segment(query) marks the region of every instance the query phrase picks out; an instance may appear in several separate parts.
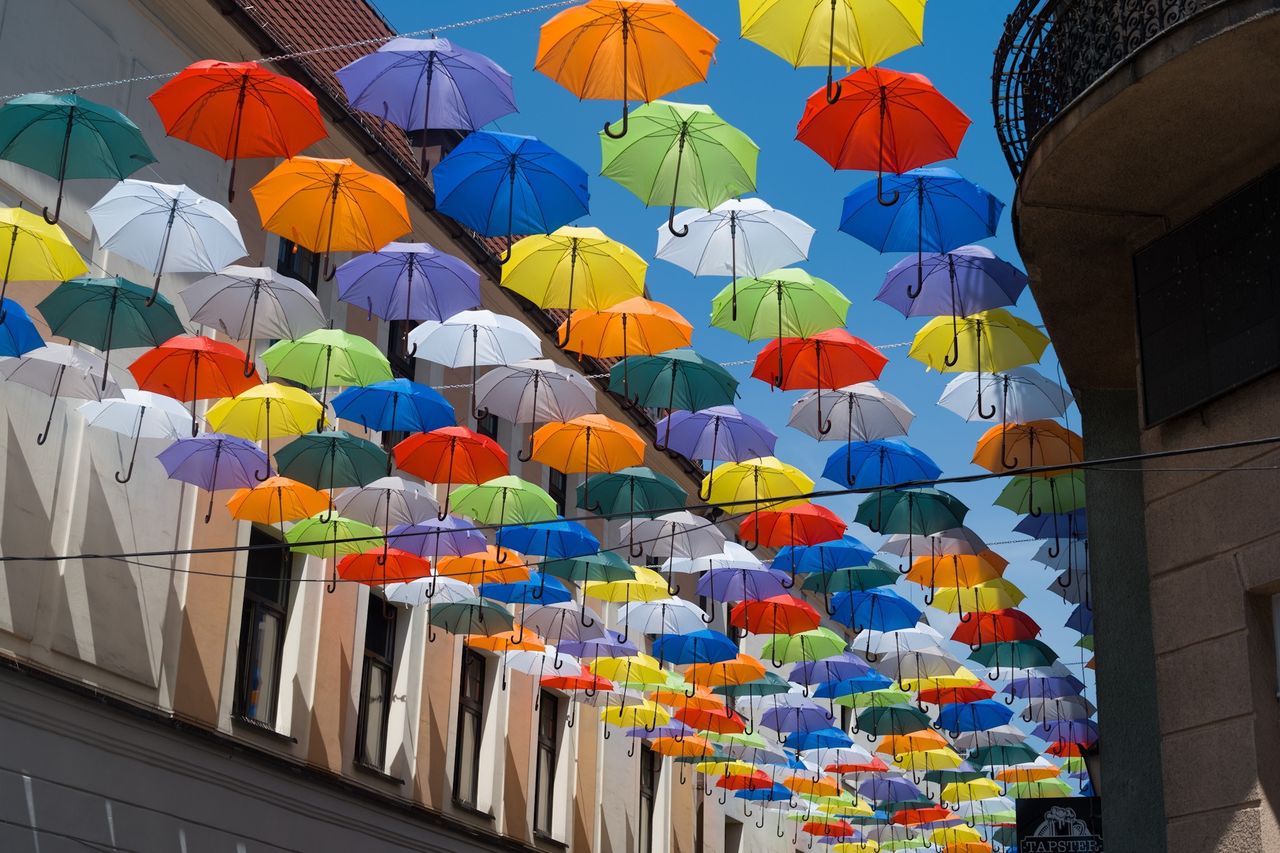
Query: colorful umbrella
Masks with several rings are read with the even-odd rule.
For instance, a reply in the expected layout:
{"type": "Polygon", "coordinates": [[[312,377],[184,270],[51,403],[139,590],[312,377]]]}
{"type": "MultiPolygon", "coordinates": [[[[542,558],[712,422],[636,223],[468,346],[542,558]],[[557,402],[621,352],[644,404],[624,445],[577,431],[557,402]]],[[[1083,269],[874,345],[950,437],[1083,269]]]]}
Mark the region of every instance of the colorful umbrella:
{"type": "Polygon", "coordinates": [[[241,367],[245,354],[233,345],[201,336],[176,336],[140,356],[128,368],[135,378],[140,389],[154,392],[192,403],[192,435],[196,435],[195,400],[235,396],[261,383],[255,372],[250,378],[243,375],[241,367]]]}
{"type": "Polygon", "coordinates": [[[559,337],[565,350],[600,359],[619,358],[625,359],[632,354],[655,355],[665,351],[690,346],[693,326],[681,315],[667,305],[641,297],[631,297],[601,310],[578,309],[559,327],[559,337]]]}
{"type": "Polygon", "coordinates": [[[133,443],[127,470],[122,475],[119,471],[114,475],[117,482],[123,484],[131,479],[139,443],[142,438],[162,438],[177,440],[190,430],[191,417],[181,405],[169,397],[144,391],[123,388],[121,398],[108,398],[100,401],[92,400],[79,406],[78,410],[89,425],[132,437],[133,443]]]}
{"type": "MultiPolygon", "coordinates": [[[[395,476],[384,476],[366,482],[341,494],[336,503],[337,510],[343,516],[375,526],[389,532],[396,527],[409,527],[430,522],[437,523],[439,506],[429,488],[395,476]]],[[[368,453],[368,448],[344,447],[355,451],[352,461],[357,467],[363,464],[359,458],[362,451],[368,453]]],[[[415,550],[407,543],[395,542],[403,550],[415,550]]],[[[347,467],[345,463],[336,467],[347,467]]]]}
{"type": "Polygon", "coordinates": [[[738,382],[721,365],[690,349],[675,349],[656,355],[632,355],[613,365],[610,371],[609,390],[624,395],[629,400],[643,407],[664,408],[671,412],[677,409],[694,410],[734,403],[738,382]]]}
{"type": "Polygon", "coordinates": [[[26,311],[21,305],[12,299],[0,299],[0,357],[18,357],[34,350],[42,348],[45,344],[26,311]]]}
{"type": "Polygon", "coordinates": [[[738,540],[752,542],[771,548],[809,546],[840,539],[848,525],[828,508],[812,503],[802,503],[788,508],[756,511],[747,516],[739,525],[738,540]]]}
{"type": "MultiPolygon", "coordinates": [[[[232,488],[249,488],[256,484],[264,473],[270,470],[270,460],[253,442],[233,436],[208,433],[204,435],[177,440],[157,456],[170,478],[193,484],[210,492],[208,509],[204,521],[209,523],[212,513],[214,491],[232,488]]],[[[312,510],[308,515],[320,510],[312,510]]]]}
{"type": "MultiPolygon", "coordinates": [[[[507,609],[496,603],[479,598],[465,598],[432,606],[428,615],[428,624],[451,634],[480,635],[491,635],[511,631],[514,627],[514,620],[512,615],[507,609]]],[[[430,633],[429,640],[434,638],[434,633],[430,633]]]]}
{"type": "Polygon", "coordinates": [[[909,259],[899,262],[887,274],[876,299],[894,308],[907,317],[924,316],[964,316],[988,309],[1014,305],[1028,283],[1026,275],[982,246],[961,246],[944,253],[921,255],[914,264],[909,259]]]}
{"type": "Polygon", "coordinates": [[[925,536],[962,525],[969,508],[952,495],[934,488],[912,488],[892,491],[879,490],[876,495],[860,503],[854,520],[875,532],[911,534],[925,536]]]}
{"type": "Polygon", "coordinates": [[[378,547],[358,553],[345,555],[337,564],[337,575],[345,581],[354,581],[373,586],[384,585],[391,582],[404,582],[428,577],[432,571],[428,561],[416,555],[393,548],[378,547]]]}
{"type": "Polygon", "coordinates": [[[711,324],[736,334],[750,341],[783,336],[805,337],[844,325],[850,301],[830,283],[798,269],[778,269],[761,277],[736,281],[713,298],[711,324]]]}
{"type": "Polygon", "coordinates": [[[463,260],[444,253],[425,243],[391,242],[376,251],[357,256],[339,266],[336,274],[339,298],[385,320],[443,320],[462,311],[480,308],[480,274],[463,260]]]}
{"type": "MultiPolygon", "coordinates": [[[[593,471],[611,473],[624,468],[641,464],[644,460],[646,443],[631,427],[600,414],[588,414],[563,422],[553,422],[545,425],[534,432],[531,439],[531,459],[567,474],[582,473],[588,478],[593,471]]],[[[589,503],[589,488],[582,499],[589,503]]]]}
{"type": "MultiPolygon", "coordinates": [[[[751,375],[780,389],[815,389],[819,391],[877,379],[887,362],[887,357],[865,341],[852,335],[842,328],[835,328],[806,337],[779,338],[766,345],[757,356],[751,375]]],[[[832,425],[826,422],[819,427],[820,433],[830,432],[832,425]]]]}
{"type": "Polygon", "coordinates": [[[321,391],[320,405],[324,406],[328,388],[335,385],[366,386],[393,379],[387,357],[368,339],[340,329],[316,329],[295,340],[283,340],[273,345],[262,354],[263,363],[271,374],[321,391]]]}
{"type": "MultiPolygon", "coordinates": [[[[278,524],[327,513],[333,505],[328,495],[310,487],[281,476],[271,476],[246,488],[239,488],[228,501],[227,505],[233,518],[265,524],[278,524]]],[[[256,469],[253,474],[256,480],[258,473],[256,469]]]]}
{"type": "Polygon", "coordinates": [[[298,521],[285,534],[285,539],[293,551],[323,558],[331,555],[334,562],[333,573],[325,591],[331,593],[335,591],[338,578],[336,568],[338,557],[382,547],[384,540],[382,532],[371,526],[326,511],[298,521]]]}
{"type": "Polygon", "coordinates": [[[477,370],[480,365],[508,365],[522,360],[541,358],[541,339],[517,319],[485,310],[469,310],[457,313],[441,321],[426,321],[410,332],[407,339],[414,356],[446,367],[459,368],[470,365],[471,371],[471,397],[470,410],[475,413],[477,370]]]}
{"type": "Polygon", "coordinates": [[[743,601],[735,605],[730,612],[729,623],[733,626],[758,634],[781,634],[794,635],[815,629],[819,626],[820,616],[810,605],[789,595],[754,601],[743,601]]]}
{"type": "Polygon", "coordinates": [[[236,168],[239,158],[291,158],[313,143],[328,136],[315,96],[303,86],[290,78],[272,72],[253,61],[236,63],[203,59],[188,66],[149,97],[169,136],[179,138],[213,153],[232,164],[228,188],[228,201],[233,201],[236,168]]]}
{"type": "Polygon", "coordinates": [[[206,411],[206,420],[212,429],[254,441],[266,440],[267,455],[271,456],[269,439],[303,434],[324,418],[324,410],[314,398],[301,389],[269,382],[248,389],[235,397],[221,400],[206,411]]]}
{"type": "Polygon", "coordinates": [[[740,505],[751,503],[754,509],[782,509],[805,502],[814,485],[812,481],[798,469],[770,456],[745,461],[724,463],[712,470],[704,481],[706,500],[734,511],[740,505]]]}
{"type": "Polygon", "coordinates": [[[730,406],[714,406],[694,412],[676,410],[657,423],[656,432],[665,433],[663,448],[676,452],[691,460],[709,460],[713,471],[718,460],[739,461],[773,455],[777,437],[763,422],[730,406]]]}
{"type": "Polygon", "coordinates": [[[928,455],[899,439],[879,439],[874,441],[850,443],[832,453],[825,464],[822,477],[842,485],[862,489],[916,482],[928,482],[940,477],[941,469],[928,455]]]}
{"type": "Polygon", "coordinates": [[[360,387],[350,387],[335,396],[331,402],[338,418],[358,422],[367,430],[415,433],[456,425],[456,416],[453,406],[436,390],[404,378],[395,378],[360,387]]]}
{"type": "MultiPolygon", "coordinates": [[[[1000,402],[992,415],[1003,423],[1062,418],[1074,401],[1070,391],[1058,383],[1042,375],[1032,368],[1023,366],[1010,369],[1003,372],[990,374],[989,382],[1000,389],[1000,402]]],[[[968,421],[985,420],[976,400],[976,391],[980,388],[981,374],[966,371],[949,382],[938,401],[939,405],[957,414],[968,421]]]]}
{"type": "Polygon", "coordinates": [[[554,520],[557,516],[555,502],[546,492],[537,486],[514,476],[506,475],[477,484],[464,485],[454,490],[452,497],[454,508],[457,512],[483,524],[503,526],[513,524],[527,524],[554,520]]]}
{"type": "Polygon", "coordinates": [[[297,437],[276,452],[275,457],[280,474],[319,489],[326,489],[332,493],[335,488],[349,486],[363,486],[381,477],[387,466],[385,451],[375,445],[341,430],[308,433],[297,437]]]}
{"type": "MultiPolygon", "coordinates": [[[[0,263],[4,268],[3,279],[0,283],[0,299],[4,299],[9,281],[65,281],[88,272],[86,264],[60,227],[46,222],[42,217],[18,207],[0,208],[0,263]]],[[[0,323],[5,319],[6,312],[0,310],[0,323]]]]}
{"type": "Polygon", "coordinates": [[[409,436],[392,449],[397,468],[433,483],[444,483],[446,498],[438,519],[443,522],[448,511],[451,487],[455,484],[479,484],[505,475],[509,467],[509,460],[505,451],[492,439],[461,426],[451,426],[409,436]]]}

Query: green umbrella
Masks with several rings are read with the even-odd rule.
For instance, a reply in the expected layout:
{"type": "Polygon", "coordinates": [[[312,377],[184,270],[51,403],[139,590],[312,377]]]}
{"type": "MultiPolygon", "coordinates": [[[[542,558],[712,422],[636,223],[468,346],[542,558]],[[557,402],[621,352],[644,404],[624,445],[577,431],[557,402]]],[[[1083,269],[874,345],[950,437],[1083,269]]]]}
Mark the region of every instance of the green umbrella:
{"type": "MultiPolygon", "coordinates": [[[[101,350],[108,365],[113,347],[154,347],[184,331],[171,302],[159,295],[151,307],[146,307],[151,290],[117,276],[104,278],[78,277],[62,283],[36,306],[50,327],[52,335],[66,337],[101,350]]],[[[104,368],[102,375],[102,390],[106,388],[109,372],[104,368]]]]}
{"type": "Polygon", "coordinates": [[[722,695],[732,700],[748,696],[767,696],[788,693],[793,686],[774,672],[766,672],[764,678],[758,680],[735,685],[719,685],[711,688],[712,692],[722,695]]]}
{"type": "Polygon", "coordinates": [[[1029,745],[1023,744],[996,745],[978,748],[971,753],[968,758],[969,763],[976,767],[1004,767],[1033,762],[1040,757],[1040,753],[1029,745]]]}
{"type": "Polygon", "coordinates": [[[1084,472],[1074,471],[1051,476],[1031,475],[1013,477],[1000,493],[994,504],[1020,514],[1028,514],[1038,518],[1045,511],[1055,514],[1071,512],[1085,506],[1084,472]]]}
{"type": "MultiPolygon", "coordinates": [[[[609,390],[622,396],[632,403],[646,408],[663,408],[670,412],[676,409],[695,411],[715,406],[733,404],[739,382],[718,363],[702,356],[692,349],[680,348],[653,355],[630,356],[619,361],[610,369],[609,390]]],[[[667,435],[669,439],[670,424],[668,420],[667,435]]]]}
{"type": "MultiPolygon", "coordinates": [[[[487,599],[475,597],[453,601],[429,607],[427,621],[430,626],[440,628],[448,633],[465,635],[476,634],[489,636],[512,630],[514,626],[514,619],[509,610],[494,602],[487,599]]],[[[432,631],[427,639],[434,642],[435,636],[432,631]]]]}
{"type": "Polygon", "coordinates": [[[156,160],[137,126],[126,116],[114,109],[71,94],[32,94],[11,99],[0,108],[0,158],[26,166],[58,180],[58,194],[53,216],[44,208],[44,219],[52,225],[59,219],[64,183],[66,179],[100,178],[122,179],[156,160]]]}
{"type": "Polygon", "coordinates": [[[855,731],[862,731],[871,736],[902,735],[931,728],[932,721],[926,714],[913,707],[905,705],[894,705],[885,707],[874,707],[868,708],[859,713],[856,718],[855,731]]]}
{"type": "Polygon", "coordinates": [[[370,442],[344,431],[337,430],[328,432],[313,432],[297,437],[274,454],[282,475],[316,488],[332,490],[338,487],[363,486],[380,478],[386,469],[387,459],[385,451],[370,442]]]}
{"type": "Polygon", "coordinates": [[[325,511],[297,522],[285,534],[285,539],[296,552],[322,557],[332,556],[334,561],[333,574],[327,588],[327,592],[334,592],[337,582],[336,565],[338,556],[357,553],[381,546],[384,539],[383,533],[375,527],[325,511]]]}
{"type": "MultiPolygon", "coordinates": [[[[262,354],[263,362],[272,375],[297,382],[308,387],[321,389],[321,405],[326,404],[324,395],[330,385],[366,386],[393,378],[387,357],[369,339],[338,329],[317,329],[294,340],[279,341],[262,354]]],[[[323,421],[316,428],[321,429],[323,421]]]]}
{"type": "MultiPolygon", "coordinates": [[[[625,514],[627,522],[633,520],[635,516],[652,517],[684,507],[688,493],[673,480],[646,467],[633,465],[615,472],[593,475],[577,487],[577,506],[591,513],[611,517],[625,514]],[[585,503],[589,495],[592,505],[585,503]]],[[[631,526],[627,527],[629,534],[628,546],[632,546],[631,526]]]]}
{"type": "Polygon", "coordinates": [[[687,225],[679,232],[673,224],[677,205],[711,209],[730,199],[755,189],[758,147],[749,137],[723,120],[707,106],[683,104],[655,100],[632,113],[630,132],[620,139],[614,139],[601,131],[602,173],[637,195],[648,206],[670,204],[668,227],[673,235],[680,237],[688,233],[687,225]]]}
{"type": "MultiPolygon", "coordinates": [[[[969,508],[950,494],[934,488],[916,488],[897,490],[881,490],[858,505],[854,521],[870,528],[873,532],[891,534],[897,533],[926,536],[962,525],[969,508]]],[[[909,550],[907,564],[911,564],[913,556],[909,550]]]]}
{"type": "Polygon", "coordinates": [[[1058,659],[1057,653],[1040,640],[1020,640],[1003,642],[983,643],[970,652],[969,658],[984,666],[994,668],[998,674],[992,677],[997,678],[1001,667],[1020,669],[1049,666],[1058,659]]]}
{"type": "MultiPolygon", "coordinates": [[[[547,560],[541,563],[539,568],[543,576],[543,587],[547,576],[552,576],[578,584],[594,581],[609,582],[632,580],[636,577],[636,569],[612,551],[602,551],[596,554],[573,558],[547,560]]],[[[585,627],[589,627],[595,622],[587,616],[586,599],[583,595],[580,604],[580,623],[585,627]]],[[[541,588],[534,597],[541,598],[541,588]]]]}
{"type": "Polygon", "coordinates": [[[788,268],[774,271],[763,277],[737,280],[714,297],[712,304],[711,324],[740,336],[749,341],[787,337],[808,337],[816,333],[844,326],[851,302],[833,285],[802,270],[788,268]]]}
{"type": "Polygon", "coordinates": [[[521,525],[554,520],[558,517],[555,501],[541,488],[515,476],[507,475],[476,485],[463,485],[454,490],[451,497],[452,508],[455,513],[466,516],[482,524],[497,525],[521,525]]]}
{"type": "Polygon", "coordinates": [[[898,706],[908,704],[911,700],[911,694],[892,688],[867,691],[840,696],[834,699],[835,704],[846,706],[859,710],[878,707],[898,706]]]}
{"type": "Polygon", "coordinates": [[[772,635],[763,647],[762,656],[766,656],[777,666],[786,663],[818,660],[842,654],[848,645],[848,641],[827,627],[818,628],[792,635],[782,634],[772,635]]]}
{"type": "Polygon", "coordinates": [[[899,576],[899,571],[875,557],[867,566],[842,569],[829,572],[811,572],[804,580],[801,586],[802,590],[829,595],[836,592],[847,591],[855,591],[864,592],[871,589],[894,584],[899,576]]]}
{"type": "Polygon", "coordinates": [[[956,768],[928,770],[923,777],[924,781],[944,786],[951,783],[963,783],[988,778],[988,773],[971,769],[962,768],[956,768]]]}

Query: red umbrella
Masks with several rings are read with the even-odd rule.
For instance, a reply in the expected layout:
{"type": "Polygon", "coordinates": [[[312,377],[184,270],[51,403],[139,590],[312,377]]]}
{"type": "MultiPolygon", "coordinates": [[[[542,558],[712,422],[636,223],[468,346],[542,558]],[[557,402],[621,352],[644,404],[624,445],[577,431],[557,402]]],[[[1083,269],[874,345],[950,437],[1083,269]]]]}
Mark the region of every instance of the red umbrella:
{"type": "Polygon", "coordinates": [[[805,832],[820,837],[845,838],[855,834],[855,828],[846,820],[829,820],[819,821],[815,820],[805,823],[802,828],[805,832]]]}
{"type": "Polygon", "coordinates": [[[337,566],[337,574],[344,579],[372,585],[379,585],[391,582],[404,582],[426,577],[431,574],[430,562],[423,557],[392,547],[384,549],[380,547],[359,553],[351,554],[341,559],[337,566]]]}
{"type": "Polygon", "coordinates": [[[748,790],[769,789],[773,787],[773,781],[769,775],[759,770],[755,770],[748,774],[736,773],[723,776],[715,783],[715,787],[727,790],[748,790]]]}
{"type": "Polygon", "coordinates": [[[687,706],[674,711],[674,718],[694,729],[719,733],[743,733],[746,728],[743,718],[733,710],[726,708],[704,708],[693,706],[687,706]]]}
{"type": "Polygon", "coordinates": [[[1084,745],[1066,741],[1055,741],[1046,748],[1045,752],[1058,757],[1077,757],[1084,755],[1084,745]]]}
{"type": "Polygon", "coordinates": [[[885,206],[895,204],[899,194],[884,198],[882,191],[883,172],[899,173],[955,156],[971,120],[957,107],[938,92],[929,80],[921,75],[873,67],[858,70],[840,81],[840,98],[829,104],[825,89],[820,89],[809,97],[797,130],[797,139],[815,151],[836,169],[858,169],[878,172],[878,197],[885,206]]]}
{"type": "Polygon", "coordinates": [[[925,807],[927,808],[900,810],[891,817],[891,823],[907,826],[912,826],[937,822],[951,819],[956,816],[948,809],[940,807],[925,807]]]}
{"type": "MultiPolygon", "coordinates": [[[[831,329],[806,338],[783,337],[769,342],[756,358],[752,376],[782,389],[816,389],[819,393],[818,408],[821,412],[820,391],[878,379],[888,359],[870,344],[842,329],[831,329]]],[[[829,422],[821,430],[824,434],[831,429],[829,422]]]]}
{"type": "Polygon", "coordinates": [[[542,677],[540,683],[542,687],[567,691],[573,691],[580,690],[594,692],[601,691],[605,692],[613,690],[613,684],[609,680],[593,674],[586,666],[582,666],[580,672],[561,675],[550,674],[542,677]]]}
{"type": "Polygon", "coordinates": [[[231,344],[200,336],[176,336],[143,354],[128,367],[141,389],[192,403],[193,424],[192,435],[196,434],[198,424],[194,417],[194,400],[233,397],[261,383],[255,370],[247,377],[243,374],[242,364],[246,357],[244,352],[231,344]]]}
{"type": "Polygon", "coordinates": [[[735,605],[730,612],[730,624],[757,634],[784,634],[793,635],[816,629],[822,621],[814,608],[800,599],[785,594],[759,600],[744,600],[735,605]]]}
{"type": "Polygon", "coordinates": [[[835,763],[827,765],[823,768],[824,772],[841,775],[846,774],[866,772],[870,773],[887,772],[889,768],[883,761],[875,756],[871,756],[871,761],[867,763],[835,763]]]}
{"type": "Polygon", "coordinates": [[[507,474],[509,466],[508,454],[492,439],[462,426],[451,426],[412,435],[394,446],[393,454],[397,468],[433,483],[445,483],[446,498],[439,517],[442,521],[448,510],[448,494],[454,484],[478,484],[507,474]]]}
{"type": "Polygon", "coordinates": [[[809,546],[840,539],[848,525],[833,512],[825,507],[811,503],[807,503],[781,510],[759,510],[748,515],[739,526],[739,538],[773,548],[802,545],[809,546]]]}
{"type": "Polygon", "coordinates": [[[292,158],[312,143],[326,137],[327,133],[315,96],[294,80],[267,70],[255,62],[230,62],[204,60],[191,64],[149,97],[168,134],[205,149],[232,163],[228,196],[233,201],[236,165],[238,158],[277,157],[292,158]]]}
{"type": "Polygon", "coordinates": [[[1004,609],[974,613],[972,621],[960,623],[952,635],[951,640],[967,643],[974,648],[985,643],[1022,641],[1034,639],[1041,631],[1040,627],[1028,614],[1016,609],[1008,608],[1004,609]]]}
{"type": "Polygon", "coordinates": [[[989,685],[985,683],[980,683],[976,685],[960,687],[939,687],[920,689],[917,697],[919,702],[936,705],[947,704],[965,704],[990,699],[995,696],[995,690],[989,685]]]}

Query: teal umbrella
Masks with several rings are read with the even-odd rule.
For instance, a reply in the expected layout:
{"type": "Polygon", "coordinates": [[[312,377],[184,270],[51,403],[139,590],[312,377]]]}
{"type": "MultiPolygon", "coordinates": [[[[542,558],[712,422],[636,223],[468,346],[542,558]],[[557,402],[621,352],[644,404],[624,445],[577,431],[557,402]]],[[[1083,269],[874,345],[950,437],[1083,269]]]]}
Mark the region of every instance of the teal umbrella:
{"type": "MultiPolygon", "coordinates": [[[[628,356],[617,363],[610,369],[609,390],[642,407],[664,408],[669,412],[676,410],[696,411],[716,406],[732,404],[736,397],[738,382],[724,367],[688,348],[680,348],[653,355],[628,356]]],[[[667,438],[670,432],[670,421],[668,421],[667,438]]]]}
{"type": "Polygon", "coordinates": [[[0,158],[31,168],[58,180],[58,195],[52,218],[44,208],[44,219],[52,225],[59,220],[64,184],[66,179],[107,178],[122,179],[156,160],[139,129],[129,118],[116,110],[71,94],[31,94],[11,99],[0,108],[0,158]]]}
{"type": "MultiPolygon", "coordinates": [[[[688,493],[673,480],[657,473],[647,467],[635,466],[621,469],[617,472],[596,474],[577,487],[577,506],[591,513],[609,518],[625,514],[628,522],[636,516],[652,517],[684,507],[688,493]],[[591,504],[586,503],[589,495],[591,504]]],[[[632,526],[628,525],[629,547],[633,544],[631,537],[632,526]]]]}
{"type": "Polygon", "coordinates": [[[274,454],[280,474],[318,489],[330,489],[349,486],[364,486],[383,476],[387,466],[387,457],[385,451],[368,441],[341,430],[310,433],[296,437],[274,454]]]}
{"type": "MultiPolygon", "coordinates": [[[[470,597],[429,607],[428,624],[433,630],[436,626],[451,634],[479,635],[493,635],[512,630],[514,626],[513,616],[505,607],[486,599],[470,597]]],[[[435,632],[430,629],[428,639],[434,642],[435,632]]]]}
{"type": "MultiPolygon", "coordinates": [[[[897,490],[881,489],[860,503],[856,512],[855,521],[866,526],[874,532],[890,534],[909,534],[913,536],[927,536],[952,528],[962,526],[968,507],[950,494],[934,488],[914,488],[897,490]]],[[[906,565],[910,567],[913,557],[909,542],[906,565]]]]}
{"type": "MultiPolygon", "coordinates": [[[[52,336],[65,337],[101,350],[108,365],[112,347],[154,347],[175,336],[183,334],[184,330],[172,305],[164,296],[157,296],[151,307],[146,307],[151,290],[117,276],[102,278],[80,277],[62,283],[36,306],[50,327],[52,336]]],[[[107,372],[104,368],[102,376],[102,389],[106,388],[107,372]]]]}

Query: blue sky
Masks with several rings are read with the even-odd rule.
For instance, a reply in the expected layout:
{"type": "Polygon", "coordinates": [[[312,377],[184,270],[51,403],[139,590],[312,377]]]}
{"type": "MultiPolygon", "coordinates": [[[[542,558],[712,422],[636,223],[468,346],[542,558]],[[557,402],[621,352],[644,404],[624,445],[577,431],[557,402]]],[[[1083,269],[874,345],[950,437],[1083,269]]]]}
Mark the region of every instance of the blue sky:
{"type": "MultiPolygon", "coordinates": [[[[721,38],[707,82],[666,96],[671,100],[710,104],[723,118],[746,132],[760,147],[757,194],[774,206],[796,214],[818,229],[805,269],[836,284],[853,302],[847,322],[850,332],[878,345],[907,342],[922,324],[872,300],[885,273],[902,255],[881,255],[837,230],[843,195],[871,176],[861,172],[836,172],[793,137],[806,97],[825,82],[825,68],[797,69],[738,35],[737,3],[727,0],[682,0],[681,7],[721,38]]],[[[658,226],[665,223],[666,208],[645,208],[635,196],[599,175],[600,152],[597,131],[618,115],[618,102],[580,101],[533,69],[539,26],[555,12],[542,12],[442,33],[461,45],[488,54],[513,74],[520,113],[499,121],[495,129],[538,136],[579,163],[591,174],[591,223],[652,259],[658,226]]],[[[934,0],[927,7],[924,45],[895,56],[884,65],[924,74],[973,120],[957,160],[946,163],[1009,203],[1015,187],[995,136],[990,100],[993,52],[1012,2],[977,3],[934,0]]],[[[978,471],[969,461],[974,443],[987,425],[967,423],[935,405],[947,378],[906,357],[906,347],[885,350],[890,359],[879,384],[902,399],[918,414],[908,440],[932,456],[949,476],[978,471]]],[[[711,298],[729,279],[696,277],[661,260],[651,262],[648,284],[652,297],[671,305],[695,324],[694,345],[702,354],[722,362],[753,358],[760,346],[708,325],[711,298]]],[[[777,392],[749,377],[750,365],[730,368],[742,381],[739,407],[767,421],[780,436],[776,454],[816,478],[835,442],[819,442],[785,426],[789,408],[800,392],[777,392]]],[[[1061,628],[1071,608],[1043,589],[1052,577],[1045,568],[1024,560],[1035,548],[1017,545],[997,547],[1014,564],[1006,575],[1029,594],[1024,608],[1044,626],[1048,640],[1078,671],[1079,651],[1070,648],[1079,636],[1061,628]]],[[[399,31],[412,31],[524,7],[518,0],[472,0],[465,4],[424,3],[419,0],[377,0],[378,7],[399,31]]],[[[1016,516],[990,505],[1001,483],[984,483],[951,489],[970,506],[969,524],[991,542],[1009,539],[1016,516]]],[[[997,236],[984,243],[1003,258],[1019,264],[1007,208],[997,236]]],[[[1038,324],[1040,320],[1029,291],[1014,311],[1038,324]]],[[[1047,375],[1057,377],[1052,349],[1039,366],[1047,375]]],[[[831,503],[841,515],[852,516],[853,500],[831,503]]],[[[1073,409],[1071,426],[1079,426],[1073,409]]]]}

